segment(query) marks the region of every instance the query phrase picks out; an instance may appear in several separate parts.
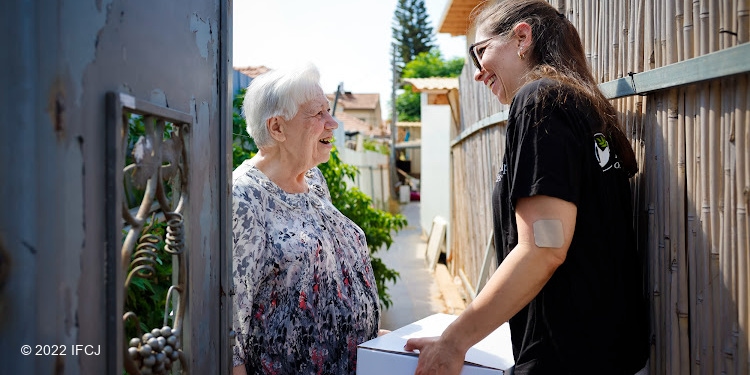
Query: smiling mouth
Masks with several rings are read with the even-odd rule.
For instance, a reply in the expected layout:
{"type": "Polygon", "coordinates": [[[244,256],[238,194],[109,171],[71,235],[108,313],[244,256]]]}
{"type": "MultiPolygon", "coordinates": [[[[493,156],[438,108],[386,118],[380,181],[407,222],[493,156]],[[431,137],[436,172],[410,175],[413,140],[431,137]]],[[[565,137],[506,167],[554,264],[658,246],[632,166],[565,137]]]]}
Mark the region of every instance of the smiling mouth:
{"type": "Polygon", "coordinates": [[[486,82],[486,86],[491,89],[493,84],[496,82],[497,78],[496,76],[493,76],[486,82]]]}
{"type": "Polygon", "coordinates": [[[333,138],[331,137],[327,138],[324,138],[319,140],[320,143],[326,144],[326,145],[331,143],[333,140],[333,138]]]}

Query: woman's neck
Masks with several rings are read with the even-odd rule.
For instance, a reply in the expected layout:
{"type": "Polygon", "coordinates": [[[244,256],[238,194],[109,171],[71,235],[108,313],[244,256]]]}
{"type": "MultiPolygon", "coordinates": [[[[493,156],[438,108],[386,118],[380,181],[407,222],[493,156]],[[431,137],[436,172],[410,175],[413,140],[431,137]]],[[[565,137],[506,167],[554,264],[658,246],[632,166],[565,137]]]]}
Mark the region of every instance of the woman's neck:
{"type": "Polygon", "coordinates": [[[251,159],[251,163],[280,188],[284,191],[291,194],[304,193],[308,192],[308,186],[305,180],[305,174],[308,170],[303,170],[283,161],[277,154],[275,158],[273,151],[265,150],[261,150],[251,159]]]}

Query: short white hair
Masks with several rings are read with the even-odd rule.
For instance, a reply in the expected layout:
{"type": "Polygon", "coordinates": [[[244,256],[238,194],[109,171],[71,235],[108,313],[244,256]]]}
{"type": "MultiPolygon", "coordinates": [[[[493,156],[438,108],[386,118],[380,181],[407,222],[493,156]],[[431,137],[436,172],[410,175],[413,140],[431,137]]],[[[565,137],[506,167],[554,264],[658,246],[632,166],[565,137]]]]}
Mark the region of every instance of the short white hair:
{"type": "Polygon", "coordinates": [[[311,62],[297,67],[285,69],[275,69],[260,75],[252,80],[246,91],[243,104],[243,113],[245,117],[248,134],[252,137],[259,148],[272,145],[274,141],[270,135],[266,126],[267,120],[276,116],[280,116],[287,120],[293,118],[301,105],[323,92],[319,82],[320,78],[318,70],[311,62]]]}

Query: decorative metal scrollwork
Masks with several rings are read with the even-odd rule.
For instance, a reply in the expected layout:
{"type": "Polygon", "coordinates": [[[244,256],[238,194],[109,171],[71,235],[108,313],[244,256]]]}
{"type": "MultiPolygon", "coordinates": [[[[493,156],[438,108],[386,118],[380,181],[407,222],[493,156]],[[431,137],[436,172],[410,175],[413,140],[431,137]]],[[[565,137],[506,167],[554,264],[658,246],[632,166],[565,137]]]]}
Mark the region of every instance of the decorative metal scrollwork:
{"type": "Polygon", "coordinates": [[[152,298],[164,301],[163,321],[155,322],[153,306],[148,306],[147,316],[141,316],[135,311],[128,311],[121,315],[129,338],[122,368],[130,375],[148,374],[187,373],[187,360],[181,349],[182,323],[184,312],[183,300],[186,289],[187,271],[185,259],[187,247],[185,235],[186,229],[183,215],[187,197],[187,161],[186,138],[193,120],[190,115],[142,101],[123,94],[110,94],[121,120],[119,136],[120,154],[117,158],[121,163],[122,176],[120,190],[122,218],[122,245],[120,253],[121,269],[125,276],[125,307],[130,310],[129,303],[135,304],[142,309],[144,304],[138,304],[137,298],[128,298],[132,294],[153,292],[152,298]]]}
{"type": "Polygon", "coordinates": [[[130,263],[128,276],[125,282],[125,287],[128,288],[133,276],[144,278],[150,278],[154,276],[156,272],[155,267],[158,258],[157,254],[159,250],[158,244],[161,240],[159,237],[151,232],[156,223],[154,213],[150,224],[144,229],[136,247],[130,263]]]}
{"type": "Polygon", "coordinates": [[[183,218],[181,214],[174,212],[176,213],[171,213],[172,218],[168,219],[166,230],[166,237],[164,250],[173,255],[178,255],[183,253],[184,249],[184,233],[183,218]]]}

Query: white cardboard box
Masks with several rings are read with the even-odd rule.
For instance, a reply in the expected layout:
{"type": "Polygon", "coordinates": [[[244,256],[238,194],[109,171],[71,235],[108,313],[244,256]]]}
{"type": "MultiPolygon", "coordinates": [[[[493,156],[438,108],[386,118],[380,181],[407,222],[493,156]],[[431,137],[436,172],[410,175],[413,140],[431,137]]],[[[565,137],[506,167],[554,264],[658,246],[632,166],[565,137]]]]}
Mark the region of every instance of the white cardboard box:
{"type": "MultiPolygon", "coordinates": [[[[435,314],[359,345],[357,351],[357,375],[413,375],[416,369],[418,358],[418,353],[406,352],[403,348],[408,338],[439,336],[448,325],[455,320],[457,316],[445,314],[435,314]]],[[[514,364],[509,325],[506,323],[468,350],[461,375],[505,374],[514,364]]]]}

